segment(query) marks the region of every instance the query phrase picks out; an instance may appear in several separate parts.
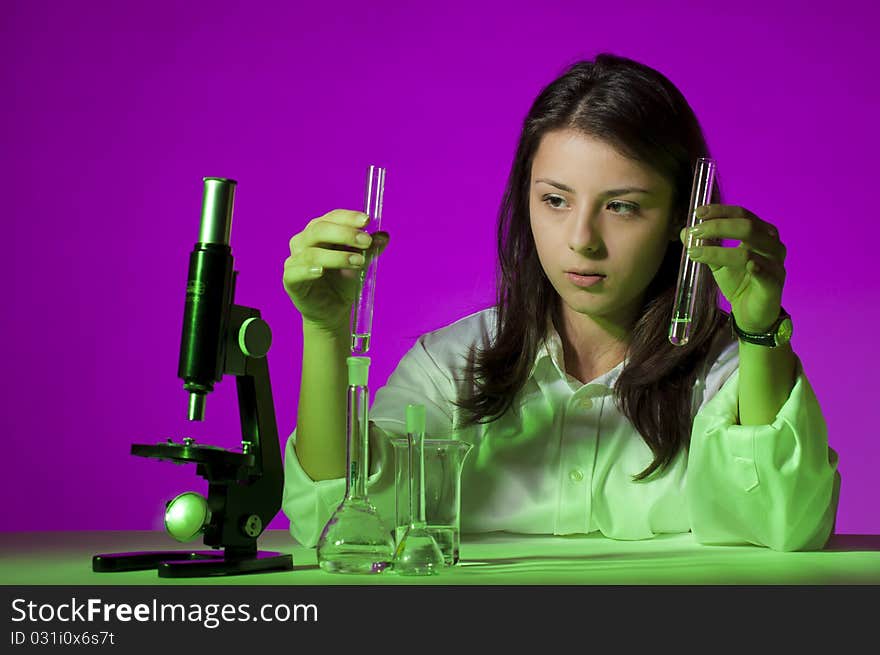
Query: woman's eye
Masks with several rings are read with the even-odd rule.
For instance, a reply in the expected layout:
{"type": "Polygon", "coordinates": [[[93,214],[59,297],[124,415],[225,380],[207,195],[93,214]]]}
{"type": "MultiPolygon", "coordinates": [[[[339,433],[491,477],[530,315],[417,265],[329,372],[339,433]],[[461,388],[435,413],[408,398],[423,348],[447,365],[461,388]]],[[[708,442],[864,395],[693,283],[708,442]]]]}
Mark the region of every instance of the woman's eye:
{"type": "Polygon", "coordinates": [[[619,201],[612,201],[606,206],[616,213],[624,215],[633,215],[638,213],[638,206],[630,203],[626,203],[619,201]]]}
{"type": "Polygon", "coordinates": [[[549,194],[543,197],[542,200],[545,204],[548,204],[551,208],[556,209],[562,209],[566,201],[563,197],[557,195],[549,194]]]}

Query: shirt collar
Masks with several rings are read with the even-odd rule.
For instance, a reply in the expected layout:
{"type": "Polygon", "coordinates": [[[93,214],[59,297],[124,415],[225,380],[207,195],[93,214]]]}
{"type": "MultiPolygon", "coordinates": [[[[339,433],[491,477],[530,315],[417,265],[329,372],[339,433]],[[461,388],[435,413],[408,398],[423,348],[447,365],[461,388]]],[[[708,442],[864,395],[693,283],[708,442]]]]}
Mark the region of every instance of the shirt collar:
{"type": "Polygon", "coordinates": [[[535,376],[540,370],[551,371],[555,372],[555,376],[563,379],[575,390],[583,386],[594,385],[600,385],[612,390],[628,359],[626,358],[611,370],[589,382],[585,385],[565,372],[563,347],[561,337],[556,329],[551,317],[547,316],[547,320],[545,338],[541,343],[536,353],[535,359],[531,368],[529,377],[535,376]]]}

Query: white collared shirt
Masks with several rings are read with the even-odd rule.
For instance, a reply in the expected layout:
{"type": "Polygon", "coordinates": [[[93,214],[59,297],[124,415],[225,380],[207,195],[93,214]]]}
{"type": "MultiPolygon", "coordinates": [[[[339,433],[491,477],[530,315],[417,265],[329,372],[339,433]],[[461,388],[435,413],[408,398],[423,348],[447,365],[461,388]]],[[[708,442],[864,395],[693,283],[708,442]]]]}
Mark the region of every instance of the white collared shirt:
{"type": "MultiPolygon", "coordinates": [[[[561,339],[550,323],[547,340],[537,354],[529,377],[509,410],[494,422],[462,428],[463,415],[453,401],[461,396],[468,382],[464,374],[465,357],[471,344],[486,345],[494,330],[495,309],[487,309],[420,337],[376,395],[370,414],[375,465],[367,492],[383,517],[394,520],[394,476],[388,437],[404,436],[406,404],[425,405],[428,437],[460,439],[474,445],[463,466],[461,481],[461,528],[464,533],[500,531],[565,535],[598,531],[613,539],[645,539],[657,534],[693,531],[701,543],[753,543],[781,550],[821,547],[833,527],[839,483],[836,453],[828,447],[826,428],[819,405],[798,361],[796,385],[772,425],[742,426],[737,424],[738,345],[731,335],[719,334],[694,385],[692,400],[693,425],[690,448],[681,450],[664,473],[636,483],[630,477],[646,468],[654,458],[648,446],[614,402],[613,387],[626,362],[584,384],[565,373],[561,339]]],[[[291,534],[304,545],[312,546],[344,493],[344,479],[313,482],[300,467],[293,447],[295,431],[286,446],[284,510],[291,521],[291,534]]]]}

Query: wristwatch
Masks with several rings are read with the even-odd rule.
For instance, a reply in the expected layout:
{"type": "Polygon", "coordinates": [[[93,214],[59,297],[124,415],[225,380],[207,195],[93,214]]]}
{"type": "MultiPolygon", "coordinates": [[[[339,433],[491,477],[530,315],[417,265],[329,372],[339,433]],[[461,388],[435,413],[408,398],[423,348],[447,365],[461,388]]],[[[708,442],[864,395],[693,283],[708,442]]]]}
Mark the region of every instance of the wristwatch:
{"type": "Polygon", "coordinates": [[[733,313],[730,314],[732,327],[733,331],[740,340],[750,343],[767,347],[774,348],[786,344],[790,341],[792,335],[793,329],[791,317],[784,308],[780,308],[780,314],[777,320],[766,332],[756,334],[743,331],[737,324],[733,313]]]}

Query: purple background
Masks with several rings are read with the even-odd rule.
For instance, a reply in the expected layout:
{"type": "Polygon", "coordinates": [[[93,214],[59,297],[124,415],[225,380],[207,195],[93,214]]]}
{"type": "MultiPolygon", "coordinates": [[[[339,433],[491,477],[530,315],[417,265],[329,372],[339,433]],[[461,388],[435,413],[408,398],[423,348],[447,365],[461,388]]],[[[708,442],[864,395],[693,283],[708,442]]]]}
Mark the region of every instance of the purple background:
{"type": "MultiPolygon", "coordinates": [[[[379,269],[372,384],[379,387],[417,336],[488,304],[493,297],[495,216],[523,117],[535,95],[569,63],[605,50],[635,58],[664,72],[687,96],[707,132],[729,203],[743,205],[778,226],[789,251],[784,303],[795,319],[794,344],[823,407],[843,477],[838,531],[880,533],[875,477],[880,461],[875,376],[880,367],[874,331],[878,321],[874,248],[880,229],[870,198],[878,189],[871,157],[878,153],[876,64],[875,9],[842,1],[807,10],[802,3],[588,3],[446,2],[434,10],[420,3],[370,3],[341,0],[333,3],[244,3],[4,2],[0,25],[3,113],[1,145],[7,280],[2,326],[6,371],[2,379],[4,453],[3,530],[159,528],[164,501],[186,489],[207,490],[193,468],[129,456],[129,446],[188,434],[213,445],[236,447],[239,434],[233,379],[226,379],[208,399],[206,424],[192,426],[185,420],[186,396],[176,375],[187,259],[197,235],[203,176],[229,176],[239,181],[231,238],[239,278],[236,302],[259,308],[275,333],[269,361],[281,440],[294,428],[301,343],[299,320],[280,282],[289,239],[310,219],[338,207],[361,209],[364,167],[377,162],[389,168],[384,219],[393,239],[379,269]]],[[[280,513],[271,527],[287,527],[280,513]]]]}

